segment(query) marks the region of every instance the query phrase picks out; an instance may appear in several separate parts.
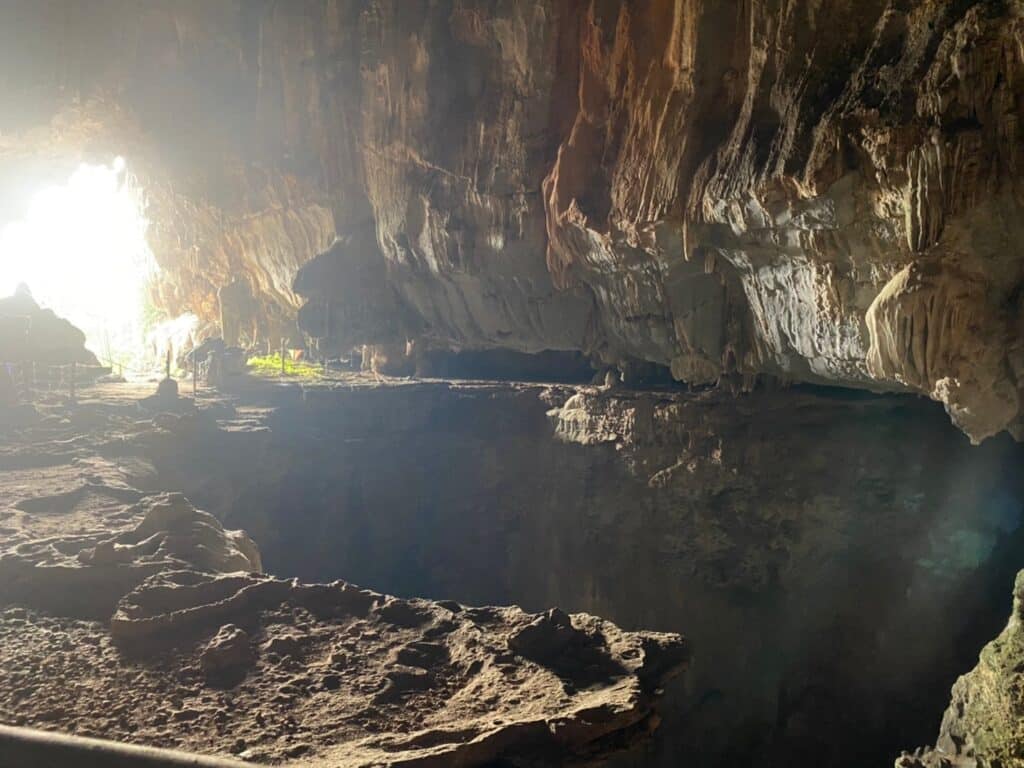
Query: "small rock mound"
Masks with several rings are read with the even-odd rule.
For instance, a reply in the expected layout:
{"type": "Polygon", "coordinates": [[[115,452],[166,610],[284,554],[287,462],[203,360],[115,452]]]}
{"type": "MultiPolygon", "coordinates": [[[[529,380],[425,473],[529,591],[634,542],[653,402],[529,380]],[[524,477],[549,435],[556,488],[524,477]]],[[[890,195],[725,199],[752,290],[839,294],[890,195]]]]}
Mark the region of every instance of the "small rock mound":
{"type": "Polygon", "coordinates": [[[228,687],[237,684],[255,664],[256,657],[250,643],[249,635],[242,629],[232,624],[222,626],[201,652],[199,658],[200,666],[208,683],[212,685],[228,687]]]}
{"type": "Polygon", "coordinates": [[[0,299],[0,361],[34,362],[45,365],[62,365],[74,362],[90,365],[97,365],[96,357],[85,348],[85,334],[70,322],[57,316],[52,310],[42,309],[25,288],[21,287],[14,295],[0,299]]]}
{"type": "Polygon", "coordinates": [[[178,383],[169,377],[161,380],[158,384],[156,392],[152,395],[142,398],[139,402],[139,406],[145,410],[160,413],[186,413],[195,411],[195,404],[193,400],[179,397],[178,383]]]}
{"type": "Polygon", "coordinates": [[[587,686],[620,676],[625,671],[605,644],[605,638],[599,633],[585,631],[574,626],[570,615],[554,607],[511,636],[508,642],[509,648],[519,655],[551,670],[563,679],[563,685],[568,689],[580,685],[587,686]]]}

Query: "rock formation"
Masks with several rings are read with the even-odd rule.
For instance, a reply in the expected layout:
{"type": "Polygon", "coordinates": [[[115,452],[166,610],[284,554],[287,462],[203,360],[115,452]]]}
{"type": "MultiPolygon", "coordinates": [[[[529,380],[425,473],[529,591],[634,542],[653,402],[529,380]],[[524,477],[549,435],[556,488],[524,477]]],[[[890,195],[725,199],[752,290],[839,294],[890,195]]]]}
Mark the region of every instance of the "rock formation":
{"type": "Polygon", "coordinates": [[[977,666],[957,681],[952,690],[952,700],[943,720],[935,749],[919,750],[912,755],[904,755],[896,761],[897,768],[988,768],[1018,766],[1024,763],[1024,612],[1024,570],[1017,577],[1013,592],[1013,608],[1008,624],[999,636],[982,649],[977,666]]]}
{"type": "Polygon", "coordinates": [[[85,334],[68,321],[59,317],[51,310],[41,308],[27,291],[20,291],[13,296],[0,298],[0,362],[28,366],[39,365],[41,375],[46,366],[58,366],[77,362],[97,366],[96,357],[85,348],[85,334]]]}
{"type": "Polygon", "coordinates": [[[229,688],[240,684],[248,672],[254,677],[252,689],[289,671],[297,676],[282,685],[272,701],[285,705],[304,730],[323,736],[334,729],[328,744],[308,743],[308,751],[326,764],[369,765],[487,764],[505,754],[543,758],[600,751],[600,740],[615,734],[644,733],[655,688],[681,669],[687,657],[679,636],[653,633],[628,633],[584,613],[571,617],[557,611],[533,617],[516,608],[470,608],[454,603],[396,599],[340,583],[315,586],[257,576],[196,577],[186,572],[156,576],[125,596],[111,623],[113,641],[123,648],[191,647],[196,638],[214,636],[199,651],[198,663],[208,682],[229,688]],[[253,628],[251,636],[230,622],[242,621],[253,628]],[[547,627],[567,637],[550,638],[547,627]]]}
{"type": "Polygon", "coordinates": [[[86,8],[70,0],[44,4],[17,0],[0,39],[5,71],[27,74],[6,82],[3,162],[12,175],[54,167],[55,158],[125,153],[149,199],[150,239],[165,276],[154,286],[156,303],[173,314],[191,310],[242,342],[297,335],[294,320],[326,350],[356,344],[417,343],[431,349],[579,350],[609,364],[655,363],[690,384],[756,375],[925,394],[944,403],[956,423],[977,441],[1007,428],[1020,435],[1024,267],[1020,255],[1022,2],[833,1],[781,4],[755,0],[663,0],[642,4],[555,0],[508,3],[369,0],[204,6],[163,0],[145,5],[115,0],[86,8]]]}
{"type": "MultiPolygon", "coordinates": [[[[0,595],[7,601],[58,611],[79,618],[107,618],[121,597],[151,575],[175,568],[190,568],[207,573],[261,571],[260,555],[255,545],[243,531],[227,531],[214,516],[194,508],[181,494],[163,494],[144,498],[135,505],[116,512],[114,520],[139,520],[134,527],[113,535],[107,530],[87,534],[57,535],[17,542],[0,550],[0,595]]],[[[80,505],[88,508],[90,497],[106,495],[110,499],[138,498],[138,491],[91,485],[54,497],[36,499],[36,504],[21,503],[22,510],[32,515],[67,514],[80,505]]],[[[93,524],[109,529],[110,525],[98,515],[93,524]]]]}

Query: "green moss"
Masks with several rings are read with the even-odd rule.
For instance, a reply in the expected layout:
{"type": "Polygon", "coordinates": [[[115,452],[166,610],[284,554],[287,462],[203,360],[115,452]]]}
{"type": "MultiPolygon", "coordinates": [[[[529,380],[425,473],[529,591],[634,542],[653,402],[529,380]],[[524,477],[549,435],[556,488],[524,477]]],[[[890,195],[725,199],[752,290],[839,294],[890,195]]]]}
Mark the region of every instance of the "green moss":
{"type": "Polygon", "coordinates": [[[1024,765],[1024,621],[1024,570],[1017,575],[1013,613],[1008,624],[1001,634],[981,651],[978,666],[958,680],[953,689],[953,702],[946,716],[940,741],[946,736],[942,747],[971,755],[979,768],[1019,768],[1024,765]]]}
{"type": "MultiPolygon", "coordinates": [[[[249,359],[247,364],[251,374],[264,376],[282,376],[282,368],[281,355],[276,353],[270,355],[253,357],[249,359]]],[[[321,378],[322,372],[320,367],[302,360],[296,361],[286,356],[284,363],[284,375],[308,379],[321,378]]]]}

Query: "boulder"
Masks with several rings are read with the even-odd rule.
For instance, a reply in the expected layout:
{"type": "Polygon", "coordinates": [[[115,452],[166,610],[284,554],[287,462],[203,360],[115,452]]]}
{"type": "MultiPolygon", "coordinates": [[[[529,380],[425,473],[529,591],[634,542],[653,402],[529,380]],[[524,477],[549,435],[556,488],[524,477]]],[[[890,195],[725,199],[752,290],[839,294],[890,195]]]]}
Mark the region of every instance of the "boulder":
{"type": "Polygon", "coordinates": [[[208,683],[221,686],[238,684],[254,664],[256,657],[250,643],[249,635],[243,629],[231,624],[226,624],[221,627],[213,638],[206,644],[199,657],[200,666],[208,683]]]}

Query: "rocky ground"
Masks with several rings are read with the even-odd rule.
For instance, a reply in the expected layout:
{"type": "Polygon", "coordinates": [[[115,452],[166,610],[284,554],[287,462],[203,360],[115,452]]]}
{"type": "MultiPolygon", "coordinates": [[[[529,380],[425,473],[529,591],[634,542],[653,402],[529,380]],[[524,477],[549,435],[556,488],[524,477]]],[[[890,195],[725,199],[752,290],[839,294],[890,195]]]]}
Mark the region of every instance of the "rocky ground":
{"type": "MultiPolygon", "coordinates": [[[[353,375],[302,384],[240,378],[229,392],[153,411],[139,406],[154,385],[109,385],[85,391],[73,408],[53,396],[4,426],[0,459],[0,633],[0,721],[276,762],[363,764],[400,760],[485,762],[500,753],[528,763],[611,758],[615,766],[675,766],[681,754],[707,767],[746,764],[757,755],[768,765],[889,764],[901,749],[933,741],[950,688],[1004,623],[1007,589],[1021,563],[1021,450],[1007,437],[976,447],[950,427],[939,407],[903,397],[868,396],[841,390],[767,389],[737,397],[720,390],[630,390],[617,385],[559,385],[383,379],[353,375]],[[687,631],[687,675],[657,695],[682,650],[672,635],[621,630],[687,631]],[[334,581],[340,577],[373,586],[379,594],[334,581]],[[519,609],[472,609],[464,606],[508,604],[519,609]]],[[[1011,676],[1006,686],[973,686],[972,702],[1016,701],[1011,676]]],[[[944,730],[960,739],[991,711],[986,703],[944,730]]]]}
{"type": "Polygon", "coordinates": [[[208,398],[198,411],[186,404],[173,413],[146,412],[137,402],[144,391],[127,385],[89,390],[75,406],[53,398],[0,430],[0,721],[267,762],[343,765],[478,765],[506,756],[540,764],[600,758],[646,735],[659,721],[653,709],[662,685],[685,665],[686,647],[679,635],[625,631],[587,614],[526,613],[517,608],[470,608],[457,603],[395,598],[339,582],[314,585],[262,575],[259,549],[245,533],[229,530],[178,493],[165,493],[158,473],[140,447],[183,428],[259,431],[259,411],[238,411],[221,399],[208,398]]]}

